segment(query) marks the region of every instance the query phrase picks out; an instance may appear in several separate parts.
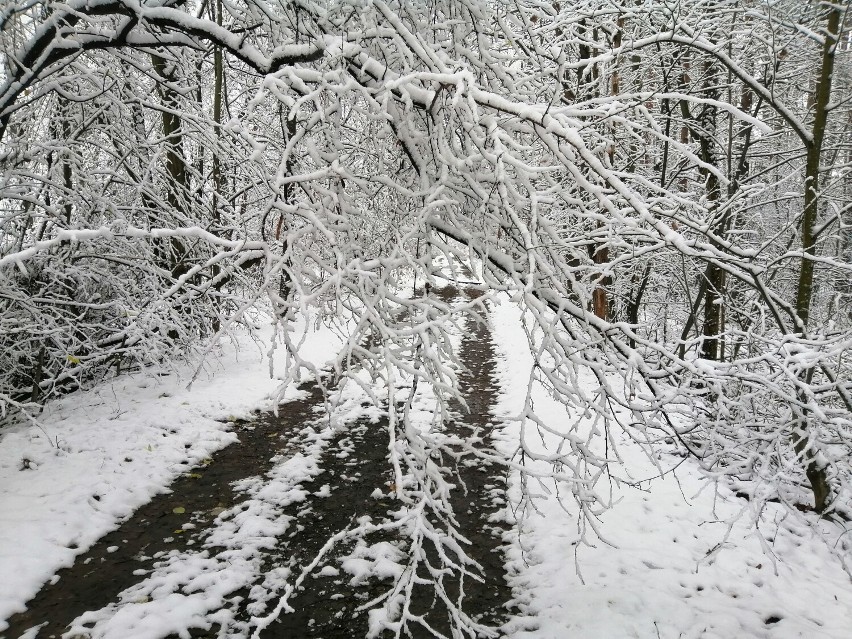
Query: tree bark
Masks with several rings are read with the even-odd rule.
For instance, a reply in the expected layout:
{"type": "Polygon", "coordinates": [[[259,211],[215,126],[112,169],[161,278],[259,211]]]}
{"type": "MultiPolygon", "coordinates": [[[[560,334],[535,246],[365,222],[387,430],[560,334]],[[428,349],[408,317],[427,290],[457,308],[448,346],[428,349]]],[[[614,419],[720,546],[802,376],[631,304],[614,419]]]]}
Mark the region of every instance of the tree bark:
{"type": "MultiPolygon", "coordinates": [[[[169,182],[165,187],[167,205],[175,212],[186,213],[186,199],[188,192],[188,177],[182,153],[182,123],[179,114],[180,106],[178,95],[166,84],[158,83],[157,87],[164,107],[161,112],[161,117],[166,153],[166,166],[169,182]]],[[[168,242],[169,247],[164,264],[174,277],[178,277],[188,270],[186,262],[186,249],[183,242],[175,237],[168,242]]],[[[168,69],[166,60],[152,53],[151,58],[153,66],[158,75],[166,81],[173,80],[173,73],[168,69]]]]}
{"type": "MultiPolygon", "coordinates": [[[[804,207],[802,221],[802,256],[796,298],[796,310],[800,334],[805,338],[809,322],[813,290],[815,257],[817,252],[815,228],[818,214],[820,166],[825,130],[829,113],[836,46],[839,40],[842,10],[839,5],[834,5],[829,11],[822,51],[819,72],[813,94],[814,117],[812,129],[812,138],[807,148],[804,182],[804,207]]],[[[792,436],[795,451],[801,459],[814,496],[814,507],[817,512],[823,512],[827,506],[831,491],[825,467],[820,462],[814,447],[810,445],[813,428],[809,410],[805,407],[796,416],[792,436]]],[[[805,384],[810,384],[815,370],[808,368],[800,377],[805,384]]],[[[806,398],[800,393],[800,402],[806,405],[806,398]]]]}

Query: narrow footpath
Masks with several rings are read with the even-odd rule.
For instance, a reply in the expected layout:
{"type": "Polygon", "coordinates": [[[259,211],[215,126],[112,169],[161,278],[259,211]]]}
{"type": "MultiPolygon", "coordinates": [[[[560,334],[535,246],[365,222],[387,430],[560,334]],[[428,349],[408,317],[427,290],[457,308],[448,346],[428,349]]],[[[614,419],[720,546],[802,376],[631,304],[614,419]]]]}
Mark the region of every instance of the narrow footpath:
{"type": "MultiPolygon", "coordinates": [[[[73,628],[75,638],[129,639],[110,634],[110,620],[165,595],[183,606],[199,587],[162,574],[183,562],[207,562],[233,570],[238,557],[233,548],[219,547],[214,529],[224,513],[240,512],[240,504],[256,494],[244,486],[271,481],[277,464],[313,446],[325,425],[322,393],[313,385],[305,388],[306,397],[281,405],[278,416],[268,415],[234,425],[240,439],[173,483],[170,493],[160,495],[78,557],[73,567],[63,570],[28,603],[26,612],[10,617],[5,639],[57,638],[73,628]],[[150,575],[160,576],[156,586],[141,586],[150,575]]],[[[248,638],[254,630],[251,620],[274,609],[283,586],[310,565],[331,536],[368,516],[372,522],[388,521],[399,506],[390,494],[386,417],[377,421],[364,418],[337,429],[323,444],[316,470],[307,473],[273,512],[280,526],[249,562],[251,580],[209,579],[218,595],[199,600],[193,622],[183,629],[141,622],[134,627],[134,637],[248,638]],[[384,496],[377,498],[376,487],[382,487],[384,496]]],[[[458,527],[468,541],[465,553],[481,567],[482,582],[450,575],[443,585],[472,621],[493,628],[476,636],[500,637],[499,626],[506,620],[512,595],[505,579],[502,537],[510,528],[497,516],[505,504],[505,468],[485,463],[477,456],[459,449],[440,462],[455,468],[450,498],[458,527]]],[[[263,639],[325,638],[356,639],[367,635],[370,622],[369,609],[361,606],[380,597],[389,589],[389,574],[357,579],[339,567],[348,558],[381,547],[404,558],[408,541],[385,530],[336,545],[290,596],[287,608],[260,633],[263,639]]],[[[490,436],[497,393],[494,347],[488,325],[468,317],[459,351],[465,370],[460,377],[461,391],[471,412],[454,407],[460,419],[446,426],[447,433],[468,440],[475,435],[479,450],[493,452],[490,436]]],[[[437,634],[458,637],[458,617],[436,598],[427,575],[422,575],[411,591],[411,610],[427,623],[410,623],[401,635],[427,639],[437,634]]],[[[475,288],[461,292],[449,286],[438,293],[444,298],[481,295],[475,288]]],[[[423,546],[426,558],[434,563],[438,549],[423,546]]]]}

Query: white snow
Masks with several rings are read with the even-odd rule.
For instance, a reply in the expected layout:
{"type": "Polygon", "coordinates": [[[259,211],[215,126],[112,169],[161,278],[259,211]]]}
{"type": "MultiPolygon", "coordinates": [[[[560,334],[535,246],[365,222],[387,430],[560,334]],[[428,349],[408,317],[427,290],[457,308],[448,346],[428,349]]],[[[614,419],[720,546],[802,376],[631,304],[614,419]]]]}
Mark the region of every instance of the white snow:
{"type": "MultiPolygon", "coordinates": [[[[224,343],[208,359],[198,379],[187,389],[194,370],[190,365],[175,370],[124,375],[89,391],[74,393],[48,405],[39,420],[43,428],[30,426],[0,431],[0,594],[0,632],[7,626],[5,618],[24,609],[24,605],[58,569],[72,565],[76,557],[157,493],[165,491],[173,478],[238,438],[229,431],[228,419],[250,416],[252,408],[269,409],[281,381],[269,377],[268,342],[256,343],[247,337],[235,343],[224,343]]],[[[339,339],[323,326],[303,319],[295,329],[306,332],[305,357],[319,366],[335,354],[339,339]]],[[[279,349],[275,359],[283,360],[283,349],[279,349]]]]}
{"type": "Polygon", "coordinates": [[[339,570],[330,565],[326,565],[319,571],[318,575],[323,576],[328,576],[333,577],[339,575],[339,570]]]}
{"type": "MultiPolygon", "coordinates": [[[[290,503],[303,500],[307,494],[299,484],[323,472],[316,462],[333,431],[323,428],[319,433],[307,426],[301,433],[300,450],[288,458],[279,458],[276,466],[264,477],[251,477],[238,483],[237,490],[248,494],[249,498],[219,514],[202,546],[186,551],[173,551],[144,579],[121,593],[118,601],[98,610],[86,612],[73,623],[68,633],[99,639],[160,637],[172,633],[187,637],[190,628],[207,628],[213,620],[229,630],[228,636],[247,636],[247,624],[237,622],[229,606],[237,589],[250,586],[262,578],[262,550],[274,549],[277,537],[285,533],[292,521],[280,511],[290,503]]],[[[270,599],[287,577],[288,571],[279,569],[267,576],[262,585],[253,587],[251,593],[255,613],[264,611],[264,603],[270,599]]]]}
{"type": "Polygon", "coordinates": [[[364,540],[359,540],[354,550],[341,561],[341,568],[351,576],[350,584],[357,585],[366,583],[375,578],[382,579],[397,579],[405,569],[403,563],[405,555],[399,548],[388,542],[380,542],[368,545],[364,540]]]}
{"type": "MultiPolygon", "coordinates": [[[[529,485],[539,498],[506,539],[507,565],[519,613],[502,630],[513,639],[613,638],[676,639],[816,637],[846,639],[852,627],[852,585],[834,553],[803,517],[797,518],[770,507],[760,514],[760,536],[754,532],[750,504],[702,478],[692,461],[663,450],[655,461],[669,473],[657,480],[660,470],[628,437],[615,433],[621,459],[618,476],[634,478],[637,488],[613,481],[597,488],[610,492],[614,507],[598,517],[604,541],[580,528],[570,496],[561,505],[552,484],[529,485]]],[[[268,407],[279,382],[268,375],[267,347],[246,342],[224,346],[210,361],[210,372],[185,389],[189,368],[162,376],[130,374],[50,404],[41,418],[44,430],[24,426],[1,434],[0,455],[0,620],[18,611],[43,583],[187,468],[235,439],[225,420],[268,407]]],[[[261,574],[260,552],[297,521],[281,515],[284,505],[307,498],[301,483],[323,473],[317,461],[333,430],[305,427],[291,455],[281,456],[268,476],[245,479],[235,487],[248,497],[239,506],[219,513],[208,537],[186,551],[172,551],[113,604],[80,616],[71,631],[105,639],[151,638],[219,623],[239,636],[247,631],[233,620],[230,594],[242,586],[251,586],[249,613],[259,617],[269,612],[292,575],[286,566],[261,574]]],[[[506,300],[491,309],[502,393],[494,412],[504,418],[500,445],[510,451],[520,435],[520,424],[510,418],[521,411],[532,361],[517,309],[506,300]]],[[[319,569],[319,575],[336,576],[341,570],[354,585],[373,578],[397,579],[406,559],[395,544],[359,542],[348,555],[319,569]]],[[[535,408],[555,433],[567,422],[562,407],[541,386],[533,386],[535,408]]],[[[336,342],[330,333],[311,323],[304,353],[318,365],[332,355],[336,342]]],[[[336,420],[376,410],[360,406],[360,390],[351,384],[351,397],[336,420]]],[[[415,401],[416,422],[427,430],[431,411],[428,395],[415,401]]],[[[554,434],[527,433],[530,445],[553,453],[554,434]]],[[[392,623],[385,609],[370,612],[373,631],[392,623]]],[[[519,476],[510,475],[510,510],[520,502],[519,476]]],[[[316,497],[329,495],[328,484],[313,490],[316,497]]],[[[383,498],[387,487],[377,487],[372,497],[383,498]]],[[[189,516],[183,530],[194,530],[189,516]]]]}
{"type": "MultiPolygon", "coordinates": [[[[561,506],[554,491],[537,490],[536,509],[520,522],[521,532],[507,536],[511,584],[523,615],[513,618],[504,629],[514,639],[614,638],[669,639],[752,637],[846,639],[852,627],[852,584],[837,557],[807,525],[778,509],[767,509],[760,517],[760,529],[769,547],[763,548],[753,528],[749,504],[723,487],[708,485],[691,461],[665,453],[657,459],[664,469],[677,469],[663,478],[640,483],[641,489],[614,483],[604,489],[612,491],[613,508],[599,518],[605,541],[597,540],[593,546],[581,544],[576,513],[569,497],[561,506]]],[[[521,412],[531,360],[518,309],[505,301],[493,309],[494,341],[499,350],[502,392],[498,413],[507,420],[501,435],[504,448],[510,451],[519,436],[519,424],[508,419],[521,412]]],[[[656,477],[660,472],[637,446],[622,435],[617,441],[623,461],[622,473],[639,479],[656,477]]],[[[563,408],[540,385],[534,388],[535,410],[554,428],[567,423],[563,408]]],[[[543,443],[537,432],[528,442],[552,453],[557,439],[546,434],[543,443]]],[[[518,503],[520,486],[516,472],[510,486],[510,502],[518,503]]]]}

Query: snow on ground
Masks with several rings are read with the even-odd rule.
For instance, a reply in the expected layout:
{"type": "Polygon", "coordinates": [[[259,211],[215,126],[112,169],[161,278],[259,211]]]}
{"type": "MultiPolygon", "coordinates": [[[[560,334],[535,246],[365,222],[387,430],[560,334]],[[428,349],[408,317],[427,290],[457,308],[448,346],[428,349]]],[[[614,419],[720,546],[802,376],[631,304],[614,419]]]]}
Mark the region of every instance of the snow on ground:
{"type": "Polygon", "coordinates": [[[121,593],[118,601],[101,609],[87,612],[74,621],[69,631],[70,636],[85,636],[94,639],[147,639],[175,634],[186,637],[190,628],[216,623],[229,630],[229,636],[249,634],[247,624],[236,620],[234,592],[260,581],[252,590],[251,597],[257,607],[252,613],[263,612],[267,601],[274,598],[290,574],[286,567],[279,567],[263,575],[263,551],[273,548],[292,522],[282,512],[287,505],[305,500],[306,492],[300,485],[322,472],[318,464],[319,456],[333,433],[332,429],[306,426],[300,434],[299,450],[294,454],[278,459],[275,467],[263,477],[254,476],[237,483],[236,491],[248,494],[248,499],[219,514],[202,546],[183,551],[172,551],[141,581],[121,593]]]}
{"type": "MultiPolygon", "coordinates": [[[[580,534],[570,501],[566,512],[552,495],[538,500],[538,512],[522,523],[522,532],[509,539],[511,582],[523,614],[511,620],[505,629],[513,639],[596,639],[631,638],[664,639],[761,638],[784,639],[793,637],[846,639],[852,635],[852,583],[824,542],[803,523],[771,507],[763,514],[760,527],[770,547],[764,552],[752,526],[747,503],[720,486],[718,492],[704,481],[689,459],[664,478],[642,484],[643,490],[614,485],[615,506],[601,517],[602,532],[613,547],[597,540],[594,548],[577,543],[580,534]]],[[[504,392],[497,413],[508,420],[501,435],[506,450],[512,450],[519,434],[519,424],[508,419],[521,412],[526,389],[525,380],[532,364],[518,309],[505,301],[493,308],[494,340],[501,352],[501,384],[504,392]]],[[[619,443],[627,472],[637,479],[654,477],[660,473],[641,451],[623,437],[619,443]]],[[[536,411],[553,427],[566,423],[563,409],[539,386],[534,395],[536,411]]],[[[661,454],[659,462],[670,469],[684,460],[673,455],[661,454]]],[[[517,474],[510,485],[510,497],[519,498],[517,474]]],[[[545,444],[552,453],[556,442],[545,437],[545,444]]],[[[844,534],[838,527],[834,539],[844,534]]]]}
{"type": "MultiPolygon", "coordinates": [[[[658,460],[665,468],[680,464],[676,473],[642,484],[643,490],[613,485],[615,507],[600,518],[608,544],[598,541],[594,548],[577,543],[580,536],[570,502],[566,511],[553,496],[540,498],[538,508],[509,539],[508,563],[520,613],[504,627],[512,639],[618,639],[632,637],[654,639],[792,637],[847,638],[852,627],[852,585],[828,547],[802,522],[770,508],[763,515],[760,528],[769,546],[765,550],[751,527],[748,506],[724,488],[707,485],[690,461],[663,452],[658,460]]],[[[180,462],[196,463],[235,439],[225,420],[269,405],[279,383],[268,376],[267,348],[246,340],[223,348],[210,362],[211,375],[204,374],[187,390],[189,368],[166,375],[126,375],[88,392],[75,393],[51,404],[41,418],[44,430],[28,426],[0,434],[0,621],[19,609],[57,571],[168,484],[187,467],[180,462]]],[[[221,600],[235,585],[255,583],[260,567],[256,545],[279,533],[281,507],[301,497],[299,482],[318,473],[315,460],[330,436],[305,431],[300,452],[279,462],[265,482],[246,480],[239,488],[251,496],[239,513],[226,511],[216,519],[216,552],[176,553],[121,597],[122,602],[77,620],[95,622],[96,635],[108,639],[151,636],[187,627],[191,616],[229,615],[221,600]],[[181,610],[180,619],[168,617],[166,610],[181,610]]],[[[501,435],[508,450],[517,439],[519,426],[509,418],[521,410],[531,360],[517,309],[506,302],[493,307],[494,340],[503,360],[498,367],[503,394],[496,412],[507,420],[501,435]]],[[[311,327],[302,352],[319,365],[332,355],[338,341],[326,329],[311,327]]],[[[660,471],[623,437],[620,446],[627,473],[638,479],[656,476],[660,471]]],[[[283,568],[266,575],[261,592],[251,594],[261,615],[289,576],[283,568]]],[[[539,387],[535,391],[536,410],[555,428],[565,422],[561,407],[539,387]]],[[[355,579],[375,557],[359,546],[343,568],[355,579]]],[[[416,408],[426,429],[433,404],[427,392],[416,408]]],[[[518,477],[514,477],[510,494],[518,499],[518,477]]]]}
{"type": "MultiPolygon", "coordinates": [[[[269,339],[258,343],[247,337],[222,344],[188,390],[187,385],[195,370],[189,366],[169,371],[126,374],[89,391],[73,393],[48,405],[39,419],[42,427],[28,426],[0,431],[0,584],[0,631],[7,626],[4,620],[19,610],[59,568],[72,565],[75,557],[171,483],[187,466],[196,464],[237,438],[229,429],[228,420],[248,416],[252,409],[270,409],[280,382],[269,375],[269,339]]],[[[302,317],[295,327],[297,337],[304,334],[304,357],[319,367],[335,354],[339,341],[332,331],[302,317]]],[[[277,372],[284,372],[283,348],[274,353],[277,372]]]]}
{"type": "MultiPolygon", "coordinates": [[[[200,545],[182,551],[173,550],[159,560],[145,577],[119,594],[118,600],[100,609],[86,612],[73,622],[67,634],[95,639],[147,639],[175,634],[188,637],[192,628],[208,628],[215,623],[222,627],[228,638],[248,637],[253,629],[249,622],[239,619],[238,610],[241,598],[233,594],[242,588],[250,588],[248,613],[261,619],[274,608],[292,575],[288,566],[279,566],[264,573],[264,552],[275,548],[279,538],[294,526],[300,526],[298,519],[284,514],[286,506],[305,501],[309,494],[303,484],[325,472],[320,466],[320,457],[330,442],[346,424],[376,411],[371,407],[362,406],[363,394],[358,386],[350,385],[338,398],[329,428],[329,419],[318,411],[313,423],[307,423],[288,446],[292,452],[276,456],[274,467],[262,476],[255,475],[235,483],[235,490],[247,497],[218,515],[200,545]]],[[[313,496],[328,497],[330,493],[327,483],[313,496]]]]}

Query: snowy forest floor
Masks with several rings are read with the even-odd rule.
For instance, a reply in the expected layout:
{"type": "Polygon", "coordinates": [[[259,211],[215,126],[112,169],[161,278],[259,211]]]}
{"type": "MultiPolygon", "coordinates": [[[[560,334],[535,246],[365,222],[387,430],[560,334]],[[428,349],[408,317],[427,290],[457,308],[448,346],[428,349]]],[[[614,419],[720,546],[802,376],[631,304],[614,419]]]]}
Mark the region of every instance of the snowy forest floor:
{"type": "MultiPolygon", "coordinates": [[[[222,347],[203,377],[186,390],[189,369],[128,375],[51,403],[36,425],[0,432],[0,620],[0,636],[129,638],[249,636],[249,620],[272,612],[281,594],[323,550],[327,538],[355,523],[390,518],[394,510],[385,416],[352,390],[334,415],[325,414],[323,398],[309,383],[290,391],[277,417],[266,414],[278,383],[269,377],[268,347],[246,342],[222,347]]],[[[766,508],[758,519],[765,545],[755,533],[750,503],[703,479],[692,461],[662,450],[656,461],[671,472],[651,481],[661,471],[625,436],[620,441],[621,473],[635,482],[610,484],[614,507],[599,518],[605,542],[583,546],[575,512],[548,485],[526,487],[539,495],[535,508],[516,521],[522,488],[518,474],[462,460],[456,467],[468,493],[457,490],[452,501],[472,557],[484,567],[485,586],[465,585],[465,608],[476,620],[499,627],[499,636],[530,639],[596,638],[849,637],[852,626],[852,585],[825,535],[817,536],[805,518],[766,508]]],[[[283,611],[262,637],[360,637],[381,619],[358,610],[404,569],[406,547],[397,539],[376,534],[341,544],[317,562],[289,602],[294,611],[283,611]]],[[[462,391],[472,410],[453,426],[465,434],[480,428],[482,444],[510,454],[521,434],[516,416],[524,402],[532,360],[518,310],[507,302],[491,305],[488,328],[468,321],[460,341],[462,391]]],[[[339,343],[333,333],[304,318],[305,353],[320,366],[339,343]]],[[[568,417],[541,386],[533,386],[536,408],[557,426],[568,417]]],[[[415,592],[415,612],[425,612],[433,603],[430,591],[415,592]]],[[[536,434],[539,447],[552,449],[556,442],[536,434]]],[[[442,630],[440,615],[429,618],[442,630]]]]}

